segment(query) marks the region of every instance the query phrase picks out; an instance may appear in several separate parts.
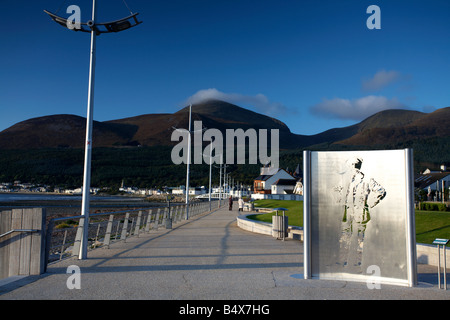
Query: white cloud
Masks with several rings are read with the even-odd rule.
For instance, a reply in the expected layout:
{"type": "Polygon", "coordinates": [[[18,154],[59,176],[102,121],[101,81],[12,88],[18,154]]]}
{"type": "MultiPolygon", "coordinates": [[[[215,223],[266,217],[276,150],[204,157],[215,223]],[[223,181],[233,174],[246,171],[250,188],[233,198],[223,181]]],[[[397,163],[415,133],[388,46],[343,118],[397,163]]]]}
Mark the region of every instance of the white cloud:
{"type": "Polygon", "coordinates": [[[266,96],[262,94],[253,95],[245,95],[237,93],[225,93],[218,90],[214,88],[200,90],[186,100],[186,104],[193,104],[201,102],[206,100],[213,99],[221,100],[227,102],[241,106],[246,106],[253,107],[257,111],[264,114],[268,115],[273,116],[284,114],[288,111],[287,107],[280,103],[275,102],[271,102],[266,96]]]}
{"type": "Polygon", "coordinates": [[[401,78],[401,74],[397,71],[391,70],[392,71],[381,70],[376,73],[372,78],[364,79],[362,81],[362,89],[365,91],[378,91],[397,81],[401,78]]]}
{"type": "Polygon", "coordinates": [[[372,115],[378,112],[389,109],[407,108],[396,98],[389,99],[383,96],[378,96],[370,95],[357,99],[349,99],[335,98],[330,100],[326,99],[310,108],[312,113],[325,118],[335,118],[349,120],[363,120],[372,115]]]}

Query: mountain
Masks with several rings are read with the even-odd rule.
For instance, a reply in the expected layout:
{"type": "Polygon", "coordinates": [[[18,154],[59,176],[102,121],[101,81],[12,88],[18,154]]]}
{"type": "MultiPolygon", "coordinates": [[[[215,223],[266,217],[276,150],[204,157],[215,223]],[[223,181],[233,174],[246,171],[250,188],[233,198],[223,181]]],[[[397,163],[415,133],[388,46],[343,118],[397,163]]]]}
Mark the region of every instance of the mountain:
{"type": "MultiPolygon", "coordinates": [[[[202,103],[196,104],[192,106],[192,130],[194,121],[201,121],[204,128],[212,128],[220,130],[225,135],[225,130],[242,128],[244,131],[250,128],[259,129],[280,129],[280,135],[291,135],[289,128],[279,120],[248,110],[226,102],[215,100],[209,100],[202,103]]],[[[136,131],[130,139],[136,143],[147,146],[164,145],[172,145],[179,142],[171,142],[171,135],[175,128],[182,128],[187,129],[189,125],[189,106],[175,113],[171,114],[151,114],[116,120],[108,121],[109,124],[126,125],[135,127],[136,131]]]]}
{"type": "MultiPolygon", "coordinates": [[[[412,140],[450,136],[450,108],[439,109],[429,114],[410,110],[388,110],[380,112],[352,126],[331,129],[315,135],[305,135],[295,134],[281,121],[240,107],[229,103],[217,100],[209,100],[192,106],[192,121],[201,120],[204,128],[212,128],[220,130],[224,134],[226,129],[280,129],[280,149],[299,149],[317,145],[336,145],[361,146],[392,145],[412,140]]],[[[189,119],[189,108],[187,107],[172,114],[150,114],[103,122],[94,121],[93,142],[94,147],[155,146],[170,146],[179,142],[171,142],[171,135],[175,128],[187,128],[189,119]]],[[[54,115],[30,119],[16,124],[0,133],[0,149],[18,149],[59,148],[63,147],[80,148],[84,147],[85,127],[85,118],[72,115],[54,115]]]]}
{"type": "MultiPolygon", "coordinates": [[[[62,114],[35,118],[20,122],[5,130],[0,133],[0,149],[26,149],[67,147],[78,148],[82,148],[85,143],[86,119],[79,116],[62,114]]],[[[126,124],[102,122],[94,121],[94,128],[93,135],[96,140],[96,146],[103,147],[126,144],[137,128],[126,124]]]]}
{"type": "MultiPolygon", "coordinates": [[[[210,100],[193,106],[192,121],[202,120],[204,127],[218,129],[223,132],[227,129],[280,129],[280,167],[291,169],[302,163],[302,150],[307,148],[311,150],[388,149],[413,148],[416,171],[437,167],[450,159],[450,108],[444,108],[428,114],[409,110],[388,110],[380,112],[352,126],[331,129],[315,135],[296,135],[281,121],[222,101],[210,100]]],[[[186,175],[185,166],[175,165],[170,161],[172,146],[179,143],[170,141],[174,128],[188,128],[188,107],[171,114],[150,114],[103,122],[94,121],[92,167],[92,186],[118,188],[122,182],[139,187],[169,186],[184,185],[186,175]],[[138,145],[147,147],[137,149],[138,145]]],[[[72,115],[54,115],[30,119],[16,124],[0,133],[0,182],[22,181],[74,188],[82,185],[85,126],[85,118],[72,115]]],[[[259,173],[259,166],[247,165],[229,165],[226,171],[232,173],[234,178],[249,185],[259,173]]],[[[191,184],[200,186],[208,184],[209,165],[203,164],[191,167],[191,184]]]]}
{"type": "Polygon", "coordinates": [[[406,141],[425,140],[435,138],[450,137],[450,107],[446,107],[435,111],[429,114],[411,111],[407,113],[400,110],[390,110],[378,113],[359,124],[362,125],[373,118],[377,124],[365,127],[357,133],[350,137],[337,142],[338,144],[349,145],[373,145],[398,144],[406,141]],[[387,124],[387,118],[391,122],[387,124]]]}

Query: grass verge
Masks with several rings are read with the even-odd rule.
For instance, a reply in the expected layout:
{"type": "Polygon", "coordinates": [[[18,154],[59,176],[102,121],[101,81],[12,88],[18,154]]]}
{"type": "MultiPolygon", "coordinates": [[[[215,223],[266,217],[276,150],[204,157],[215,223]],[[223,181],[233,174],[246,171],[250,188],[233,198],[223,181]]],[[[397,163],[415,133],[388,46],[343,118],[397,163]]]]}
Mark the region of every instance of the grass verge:
{"type": "MultiPolygon", "coordinates": [[[[275,208],[282,207],[288,209],[285,213],[286,216],[288,216],[289,225],[296,226],[303,226],[303,201],[287,200],[258,200],[254,202],[255,207],[268,208],[275,208]]],[[[248,216],[248,218],[258,221],[272,223],[272,218],[275,214],[275,212],[273,213],[260,214],[248,216]]]]}

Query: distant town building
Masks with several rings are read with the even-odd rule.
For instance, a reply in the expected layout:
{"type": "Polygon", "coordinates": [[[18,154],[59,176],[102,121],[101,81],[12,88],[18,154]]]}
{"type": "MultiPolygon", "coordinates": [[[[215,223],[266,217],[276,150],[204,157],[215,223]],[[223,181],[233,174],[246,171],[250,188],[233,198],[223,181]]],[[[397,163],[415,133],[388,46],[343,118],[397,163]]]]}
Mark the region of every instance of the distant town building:
{"type": "MultiPolygon", "coordinates": [[[[207,193],[205,187],[189,187],[189,195],[201,195],[207,193]]],[[[175,195],[185,195],[186,193],[186,188],[185,186],[181,186],[177,188],[171,188],[171,193],[175,195]]]]}
{"type": "Polygon", "coordinates": [[[260,174],[254,181],[254,193],[259,194],[272,194],[272,185],[276,183],[279,179],[286,180],[292,180],[295,182],[295,178],[283,169],[279,168],[274,168],[265,166],[261,168],[260,174]]]}
{"type": "Polygon", "coordinates": [[[414,184],[415,190],[423,190],[427,192],[428,196],[428,200],[442,200],[446,191],[446,189],[450,189],[450,173],[445,165],[441,165],[440,170],[433,170],[427,169],[422,173],[415,176],[414,184]],[[434,197],[430,196],[434,193],[434,197]]]}
{"type": "MultiPolygon", "coordinates": [[[[284,195],[288,194],[295,195],[303,195],[303,187],[301,175],[300,170],[299,164],[294,172],[289,172],[289,169],[274,168],[267,166],[262,167],[260,171],[260,175],[254,180],[254,195],[284,195]]],[[[259,196],[255,196],[255,198],[260,198],[259,196]]]]}
{"type": "Polygon", "coordinates": [[[435,170],[427,169],[422,173],[415,177],[415,188],[421,190],[442,191],[442,186],[449,188],[450,184],[450,173],[447,169],[447,165],[441,165],[439,170],[435,170]]]}

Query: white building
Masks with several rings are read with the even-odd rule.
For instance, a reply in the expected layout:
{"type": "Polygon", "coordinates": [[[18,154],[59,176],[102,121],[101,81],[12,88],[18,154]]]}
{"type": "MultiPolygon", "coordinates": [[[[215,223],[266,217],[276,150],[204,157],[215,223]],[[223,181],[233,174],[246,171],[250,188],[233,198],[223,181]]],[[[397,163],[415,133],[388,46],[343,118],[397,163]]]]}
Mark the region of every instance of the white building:
{"type": "Polygon", "coordinates": [[[252,199],[268,199],[291,200],[303,200],[303,186],[300,177],[296,178],[286,171],[286,170],[278,168],[276,169],[268,167],[262,167],[260,174],[254,181],[254,194],[252,194],[252,199]]]}
{"type": "MultiPolygon", "coordinates": [[[[272,190],[272,185],[276,183],[279,180],[285,181],[282,183],[288,183],[284,180],[291,180],[297,182],[295,178],[283,169],[278,168],[276,169],[268,167],[262,167],[260,174],[254,181],[254,192],[258,194],[269,194],[273,193],[272,190]]],[[[292,187],[292,191],[294,188],[295,182],[292,187]]],[[[277,190],[279,189],[274,189],[277,190]]]]}
{"type": "MultiPolygon", "coordinates": [[[[189,195],[201,195],[206,193],[206,189],[203,187],[190,187],[189,190],[189,195]]],[[[172,194],[175,195],[184,195],[186,194],[186,190],[185,186],[180,186],[182,187],[174,188],[172,190],[172,194]]]]}
{"type": "Polygon", "coordinates": [[[297,183],[298,182],[294,179],[278,179],[276,182],[271,185],[271,193],[274,194],[293,194],[294,189],[297,183]]]}

